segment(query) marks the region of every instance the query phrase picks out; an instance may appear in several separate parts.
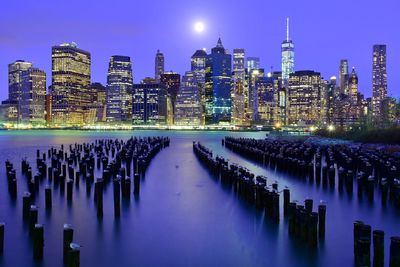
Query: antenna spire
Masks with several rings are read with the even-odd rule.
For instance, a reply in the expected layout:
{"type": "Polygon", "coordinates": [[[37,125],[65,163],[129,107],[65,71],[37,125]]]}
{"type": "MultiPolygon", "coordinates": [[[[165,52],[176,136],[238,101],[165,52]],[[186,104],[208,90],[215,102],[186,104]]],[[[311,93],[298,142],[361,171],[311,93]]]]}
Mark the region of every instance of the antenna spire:
{"type": "Polygon", "coordinates": [[[287,17],[286,20],[286,40],[289,41],[289,17],[287,17]]]}

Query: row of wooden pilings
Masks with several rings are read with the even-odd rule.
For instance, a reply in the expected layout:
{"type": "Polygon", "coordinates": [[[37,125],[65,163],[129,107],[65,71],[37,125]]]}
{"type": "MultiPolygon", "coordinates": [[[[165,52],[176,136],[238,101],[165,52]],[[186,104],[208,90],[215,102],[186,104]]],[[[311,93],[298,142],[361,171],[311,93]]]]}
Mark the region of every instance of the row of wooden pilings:
{"type": "MultiPolygon", "coordinates": [[[[371,266],[371,238],[373,245],[373,261],[372,263],[373,267],[384,267],[384,239],[385,235],[383,230],[376,230],[372,231],[372,229],[370,225],[365,224],[361,221],[355,221],[353,231],[354,249],[354,253],[355,265],[358,267],[371,266]]],[[[396,236],[390,237],[389,267],[400,267],[400,237],[396,236]]]]}
{"type": "Polygon", "coordinates": [[[333,189],[337,188],[340,193],[345,190],[348,194],[352,195],[354,191],[354,184],[357,184],[357,196],[361,198],[365,197],[372,201],[374,200],[376,188],[380,191],[380,200],[383,206],[389,201],[395,206],[400,209],[400,160],[385,152],[359,146],[337,145],[321,145],[309,143],[302,141],[274,140],[267,139],[261,140],[242,138],[225,137],[222,141],[225,147],[242,156],[257,162],[268,167],[282,172],[286,172],[299,179],[307,179],[311,182],[315,181],[317,185],[322,184],[333,189]]]}
{"type": "MultiPolygon", "coordinates": [[[[275,221],[280,221],[280,196],[281,193],[278,189],[278,183],[274,182],[269,187],[267,184],[267,177],[261,176],[256,176],[245,168],[235,164],[229,164],[227,160],[218,156],[214,158],[212,151],[199,143],[193,142],[193,150],[196,156],[217,179],[220,179],[222,184],[230,187],[244,200],[256,206],[265,210],[265,214],[271,219],[275,221]]],[[[326,214],[326,205],[322,202],[318,207],[318,212],[313,212],[313,199],[306,199],[303,205],[290,200],[290,192],[289,188],[283,188],[283,205],[284,217],[288,219],[288,231],[289,235],[307,244],[311,247],[317,247],[318,243],[318,237],[324,238],[325,234],[326,214]]]]}
{"type": "MultiPolygon", "coordinates": [[[[39,205],[35,204],[42,185],[44,184],[45,202],[45,209],[49,212],[52,208],[53,190],[60,190],[60,196],[64,196],[65,186],[67,190],[67,203],[73,203],[74,187],[79,188],[81,181],[85,183],[87,196],[90,192],[94,182],[94,191],[93,198],[98,219],[103,217],[103,195],[104,187],[111,183],[113,184],[114,216],[118,218],[121,212],[121,198],[129,201],[131,194],[131,179],[133,175],[133,195],[138,198],[140,191],[140,178],[144,179],[145,173],[151,161],[160,150],[169,146],[170,142],[169,138],[163,137],[146,137],[142,138],[132,137],[126,141],[106,139],[96,140],[92,143],[87,143],[70,145],[67,151],[62,144],[60,149],[52,148],[42,155],[39,149],[36,154],[36,172],[34,176],[32,164],[25,157],[21,162],[21,173],[27,184],[28,192],[24,192],[22,196],[22,218],[29,226],[30,235],[33,242],[33,258],[40,261],[43,257],[44,239],[44,226],[38,222],[39,205]],[[95,179],[96,172],[101,172],[101,177],[95,179]]],[[[80,245],[73,242],[73,229],[71,225],[64,224],[63,253],[64,261],[68,267],[75,267],[80,265],[80,245]]],[[[8,188],[11,198],[16,199],[18,194],[17,171],[9,160],[5,161],[8,188]]],[[[5,223],[0,223],[0,252],[3,253],[4,245],[5,223]]]]}

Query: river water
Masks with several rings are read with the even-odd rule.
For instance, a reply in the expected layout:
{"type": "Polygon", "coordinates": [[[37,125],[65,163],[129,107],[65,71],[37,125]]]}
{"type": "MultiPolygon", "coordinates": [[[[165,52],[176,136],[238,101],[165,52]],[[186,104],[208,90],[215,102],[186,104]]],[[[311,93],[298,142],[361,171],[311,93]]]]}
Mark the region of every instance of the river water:
{"type": "MultiPolygon", "coordinates": [[[[109,132],[52,130],[48,131],[0,131],[0,221],[6,222],[4,255],[0,257],[0,266],[62,266],[62,235],[64,223],[71,223],[74,229],[74,241],[81,245],[81,266],[301,266],[353,266],[353,220],[362,220],[374,229],[385,230],[385,267],[388,262],[389,237],[400,234],[398,223],[400,215],[390,204],[383,208],[377,196],[373,202],[358,199],[356,193],[352,196],[299,180],[286,174],[277,173],[255,164],[233,153],[221,146],[221,140],[225,135],[264,138],[266,133],[173,131],[113,131],[109,132]],[[105,189],[104,198],[104,216],[102,220],[97,219],[92,195],[87,196],[84,184],[74,190],[73,204],[67,204],[66,195],[61,196],[58,191],[53,191],[53,207],[51,212],[45,212],[43,188],[35,201],[39,208],[39,222],[44,224],[45,242],[43,262],[34,262],[32,255],[32,243],[22,217],[22,193],[28,189],[20,173],[20,160],[26,156],[34,166],[37,148],[44,152],[47,148],[108,138],[127,139],[131,136],[168,136],[171,140],[170,147],[163,150],[153,159],[141,184],[140,198],[123,203],[120,219],[114,219],[112,186],[105,189]],[[192,150],[192,141],[199,141],[219,155],[248,168],[257,175],[266,175],[270,183],[277,180],[280,189],[288,186],[291,190],[291,198],[303,201],[306,197],[314,198],[314,208],[321,199],[327,203],[326,236],[317,249],[312,249],[288,236],[287,221],[282,217],[278,224],[264,216],[264,212],[253,207],[239,199],[234,193],[218,184],[197,160],[192,150]],[[14,202],[8,194],[4,163],[8,158],[17,170],[18,196],[14,202]]],[[[283,213],[283,199],[281,195],[281,217],[283,213]]]]}

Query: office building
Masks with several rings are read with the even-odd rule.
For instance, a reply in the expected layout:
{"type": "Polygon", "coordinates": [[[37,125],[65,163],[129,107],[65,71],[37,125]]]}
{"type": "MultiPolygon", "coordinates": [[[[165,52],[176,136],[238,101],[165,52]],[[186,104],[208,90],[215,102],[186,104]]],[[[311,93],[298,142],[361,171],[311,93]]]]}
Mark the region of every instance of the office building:
{"type": "Polygon", "coordinates": [[[205,76],[206,80],[205,87],[205,118],[206,124],[213,124],[222,122],[225,123],[229,123],[231,118],[231,100],[232,78],[232,66],[231,68],[232,60],[231,56],[223,47],[221,39],[218,39],[216,47],[212,48],[211,53],[207,55],[206,62],[206,69],[205,76]]]}
{"type": "Polygon", "coordinates": [[[258,57],[247,57],[246,60],[246,68],[249,74],[252,69],[259,69],[260,67],[260,58],[258,57]]]}
{"type": "Polygon", "coordinates": [[[27,71],[32,67],[32,63],[21,60],[17,60],[17,61],[8,65],[8,100],[11,101],[18,101],[21,99],[22,87],[22,79],[23,73],[27,71]]]}
{"type": "Polygon", "coordinates": [[[257,80],[255,85],[257,93],[257,104],[258,102],[257,111],[257,122],[266,125],[274,125],[275,108],[276,104],[275,103],[275,90],[274,81],[275,77],[272,76],[272,73],[270,73],[265,77],[261,77],[257,80]]]}
{"type": "Polygon", "coordinates": [[[161,76],[164,72],[165,63],[164,62],[164,57],[163,53],[159,52],[161,51],[159,50],[158,49],[155,58],[155,78],[158,84],[160,82],[161,76]]]}
{"type": "Polygon", "coordinates": [[[106,106],[107,121],[115,123],[122,122],[126,122],[130,123],[132,118],[132,87],[133,83],[132,70],[132,64],[129,56],[112,56],[110,59],[107,78],[107,89],[106,106]]]}
{"type": "Polygon", "coordinates": [[[339,72],[339,87],[340,89],[337,95],[338,97],[340,94],[344,95],[348,95],[349,93],[348,85],[349,77],[349,68],[348,61],[347,59],[343,59],[340,61],[339,72]]]}
{"type": "Polygon", "coordinates": [[[387,81],[386,58],[386,45],[373,45],[373,52],[372,77],[373,75],[372,82],[372,114],[375,119],[378,123],[381,117],[382,105],[383,102],[387,96],[387,81]]]}
{"type": "Polygon", "coordinates": [[[178,92],[175,106],[174,123],[175,125],[196,126],[200,126],[202,123],[202,115],[201,94],[200,89],[197,83],[193,72],[186,72],[182,79],[182,83],[178,92]]]}
{"type": "Polygon", "coordinates": [[[291,125],[298,126],[315,125],[321,123],[321,96],[322,82],[320,73],[312,71],[297,71],[291,74],[290,74],[287,93],[288,107],[288,123],[291,125]]]}
{"type": "Polygon", "coordinates": [[[170,71],[168,72],[164,72],[161,76],[160,85],[166,89],[171,99],[171,103],[173,108],[175,107],[176,99],[180,86],[180,78],[181,80],[180,74],[175,72],[170,71]]]}
{"type": "Polygon", "coordinates": [[[282,79],[283,85],[288,85],[289,75],[294,72],[294,44],[289,35],[289,18],[287,18],[286,31],[286,39],[282,42],[281,49],[281,59],[282,75],[282,79]]]}
{"type": "Polygon", "coordinates": [[[81,125],[85,123],[86,108],[90,103],[91,65],[91,56],[89,52],[79,49],[75,43],[66,43],[52,47],[52,84],[51,88],[52,98],[52,123],[59,125],[81,125]]]}
{"type": "Polygon", "coordinates": [[[133,124],[138,125],[166,125],[168,117],[167,104],[167,92],[165,88],[159,84],[155,83],[146,84],[142,83],[133,85],[132,104],[132,120],[133,124]]]}
{"type": "Polygon", "coordinates": [[[45,125],[45,116],[46,112],[45,108],[46,94],[46,73],[42,70],[32,67],[22,73],[22,82],[20,104],[19,103],[21,118],[21,122],[26,124],[37,125],[45,125]]]}

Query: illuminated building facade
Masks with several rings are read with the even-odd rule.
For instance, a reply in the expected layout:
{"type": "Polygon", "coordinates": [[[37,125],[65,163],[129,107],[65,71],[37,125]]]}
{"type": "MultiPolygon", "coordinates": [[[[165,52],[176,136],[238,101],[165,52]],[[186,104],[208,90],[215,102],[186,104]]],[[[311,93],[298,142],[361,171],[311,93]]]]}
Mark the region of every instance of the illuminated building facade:
{"type": "Polygon", "coordinates": [[[329,125],[333,123],[333,119],[335,106],[334,107],[336,95],[336,88],[337,78],[334,76],[333,75],[330,79],[329,83],[327,84],[326,95],[326,121],[329,125]]]}
{"type": "Polygon", "coordinates": [[[286,40],[283,41],[281,47],[281,59],[282,75],[282,79],[283,85],[288,85],[289,75],[294,72],[294,44],[290,38],[289,33],[289,18],[287,18],[286,40]]]}
{"type": "Polygon", "coordinates": [[[110,122],[131,122],[132,114],[132,108],[131,104],[132,98],[132,87],[133,83],[132,70],[132,64],[129,56],[112,56],[110,59],[107,78],[107,97],[106,101],[107,103],[106,107],[107,121],[110,122]]]}
{"type": "Polygon", "coordinates": [[[23,74],[29,70],[32,66],[32,63],[21,60],[17,60],[17,61],[8,65],[8,100],[13,101],[18,101],[21,99],[22,89],[23,74]]]}
{"type": "Polygon", "coordinates": [[[164,57],[163,53],[159,52],[161,51],[159,50],[158,49],[155,58],[155,78],[158,84],[160,82],[161,76],[164,72],[164,57]]]}
{"type": "Polygon", "coordinates": [[[166,89],[158,84],[146,84],[142,83],[133,85],[132,104],[132,123],[138,125],[163,125],[167,124],[167,93],[166,89]]]}
{"type": "Polygon", "coordinates": [[[231,118],[231,100],[232,78],[232,59],[230,54],[228,54],[222,44],[221,39],[219,39],[216,46],[211,50],[211,54],[207,55],[205,76],[206,80],[205,89],[205,118],[206,124],[220,123],[221,122],[229,123],[231,118]]]}
{"type": "Polygon", "coordinates": [[[387,96],[387,81],[386,58],[386,45],[373,45],[373,56],[372,73],[373,77],[372,82],[372,115],[378,122],[381,117],[382,103],[387,96]]]}
{"type": "Polygon", "coordinates": [[[248,89],[246,93],[246,91],[249,87],[245,88],[246,81],[245,54],[245,50],[240,48],[241,49],[233,49],[233,79],[232,102],[232,116],[231,120],[232,124],[240,126],[247,125],[246,114],[245,105],[246,107],[246,100],[248,100],[248,89]]]}
{"type": "Polygon", "coordinates": [[[0,122],[3,123],[18,123],[19,119],[18,110],[18,101],[16,101],[4,100],[6,101],[2,101],[0,107],[0,122]]]}
{"type": "Polygon", "coordinates": [[[288,104],[287,97],[287,88],[282,85],[282,72],[271,72],[270,75],[273,80],[274,90],[274,100],[275,104],[274,117],[274,123],[275,127],[277,125],[282,126],[287,124],[287,102],[288,104]]]}
{"type": "Polygon", "coordinates": [[[196,85],[197,84],[202,88],[204,89],[205,79],[205,75],[206,61],[207,53],[203,50],[198,50],[192,55],[191,60],[191,72],[192,70],[194,77],[196,85]]]}
{"type": "Polygon", "coordinates": [[[186,72],[182,79],[182,83],[178,92],[176,101],[174,119],[175,125],[201,126],[202,122],[202,114],[201,95],[199,86],[196,84],[196,80],[193,72],[186,72]]]}
{"type": "Polygon", "coordinates": [[[238,48],[240,49],[234,49],[233,52],[233,82],[235,82],[239,80],[242,80],[242,82],[245,78],[245,50],[242,48],[238,48]]]}
{"type": "Polygon", "coordinates": [[[251,114],[251,121],[257,121],[258,117],[258,93],[256,84],[259,79],[263,77],[264,77],[264,69],[251,69],[249,75],[249,84],[248,88],[249,94],[248,92],[249,109],[248,113],[251,114]]]}
{"type": "Polygon", "coordinates": [[[348,90],[349,72],[349,68],[348,61],[347,59],[343,59],[340,61],[339,72],[339,87],[340,89],[337,95],[337,96],[341,94],[348,95],[348,90]]]}
{"type": "Polygon", "coordinates": [[[320,123],[321,119],[321,96],[322,82],[320,73],[312,71],[298,71],[291,74],[289,78],[287,98],[288,102],[288,124],[297,126],[314,125],[320,123]]]}
{"type": "Polygon", "coordinates": [[[48,93],[47,92],[45,99],[45,108],[46,112],[45,119],[47,124],[50,125],[52,122],[52,94],[48,93]]]}
{"type": "Polygon", "coordinates": [[[273,125],[274,123],[275,99],[275,93],[274,78],[270,72],[266,77],[260,77],[256,82],[257,96],[258,102],[257,100],[258,105],[257,114],[258,114],[257,118],[257,122],[259,122],[265,125],[273,125]]]}
{"type": "Polygon", "coordinates": [[[246,68],[249,74],[252,69],[259,69],[260,67],[260,58],[258,57],[247,57],[246,60],[246,68]]]}
{"type": "Polygon", "coordinates": [[[191,58],[191,70],[193,73],[195,81],[199,88],[201,96],[202,114],[202,124],[204,124],[205,114],[204,115],[205,107],[205,76],[206,60],[207,54],[205,50],[201,49],[195,51],[191,58]]]}
{"type": "Polygon", "coordinates": [[[93,103],[95,104],[96,110],[96,117],[95,122],[105,122],[107,117],[106,109],[107,105],[107,88],[100,83],[96,82],[91,84],[92,98],[93,103]]]}
{"type": "Polygon", "coordinates": [[[21,122],[28,124],[37,125],[45,125],[45,116],[46,112],[45,108],[46,94],[46,73],[42,70],[35,68],[29,68],[28,70],[23,72],[22,79],[21,96],[20,101],[20,105],[21,122]]]}
{"type": "Polygon", "coordinates": [[[352,100],[352,101],[356,103],[358,100],[358,77],[354,67],[353,67],[352,71],[349,77],[348,84],[349,91],[349,95],[352,100]]]}
{"type": "Polygon", "coordinates": [[[398,119],[398,108],[396,99],[392,97],[387,97],[383,100],[382,105],[382,117],[384,126],[389,127],[394,125],[398,119]]]}
{"type": "Polygon", "coordinates": [[[52,93],[52,122],[59,125],[81,125],[85,122],[86,108],[90,103],[91,64],[91,56],[89,52],[79,49],[75,43],[67,43],[52,47],[52,93]]]}
{"type": "Polygon", "coordinates": [[[171,72],[165,72],[161,74],[161,78],[160,85],[166,89],[168,94],[171,99],[171,104],[174,111],[176,100],[177,94],[179,90],[180,86],[180,74],[175,72],[169,71],[171,72]]]}

